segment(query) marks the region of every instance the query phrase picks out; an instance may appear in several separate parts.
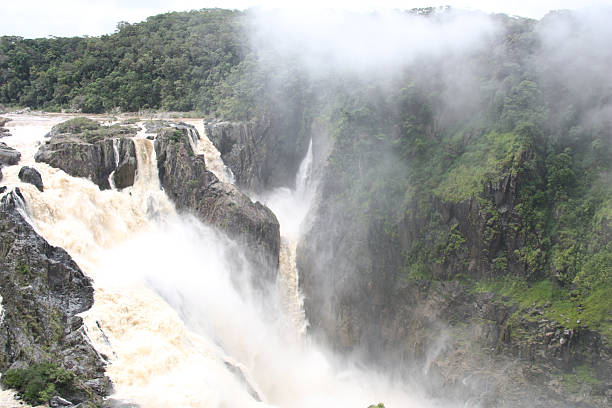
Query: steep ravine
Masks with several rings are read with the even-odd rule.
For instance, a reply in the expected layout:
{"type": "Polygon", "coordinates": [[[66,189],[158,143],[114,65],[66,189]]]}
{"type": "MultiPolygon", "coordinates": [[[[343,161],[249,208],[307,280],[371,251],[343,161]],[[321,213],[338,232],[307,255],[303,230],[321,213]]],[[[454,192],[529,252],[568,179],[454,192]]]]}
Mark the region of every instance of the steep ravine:
{"type": "MultiPolygon", "coordinates": [[[[115,388],[114,398],[133,401],[144,407],[274,406],[285,407],[310,407],[323,404],[347,407],[363,406],[383,398],[391,406],[426,407],[437,405],[411,385],[393,382],[387,377],[343,361],[308,339],[296,334],[296,316],[289,312],[277,285],[256,269],[238,240],[229,239],[225,234],[201,223],[194,215],[177,213],[174,205],[160,188],[162,177],[154,141],[138,136],[133,140],[138,167],[133,185],[120,190],[102,190],[90,180],[70,176],[63,171],[33,160],[36,144],[48,130],[21,128],[16,116],[11,144],[29,153],[21,164],[31,165],[40,172],[45,187],[43,192],[17,179],[15,166],[5,167],[7,188],[19,187],[24,197],[25,209],[39,233],[51,244],[64,248],[92,281],[95,290],[93,307],[83,315],[89,338],[108,365],[106,371],[115,388]]],[[[197,161],[182,129],[175,129],[177,152],[186,151],[179,164],[192,168],[197,161]]],[[[158,150],[167,154],[171,146],[158,150]]]]}
{"type": "MultiPolygon", "coordinates": [[[[395,222],[388,212],[387,221],[372,217],[376,200],[358,201],[338,183],[342,178],[334,165],[342,160],[357,160],[346,146],[332,147],[331,159],[323,163],[316,201],[309,217],[311,221],[298,246],[297,263],[300,273],[300,286],[305,298],[305,309],[312,335],[325,341],[341,353],[363,353],[370,364],[392,370],[404,378],[421,377],[434,394],[443,383],[452,399],[461,394],[472,404],[487,406],[566,406],[605,407],[612,397],[612,351],[604,336],[592,327],[549,317],[550,303],[534,297],[527,305],[520,305],[515,300],[473,283],[537,274],[519,255],[528,244],[527,228],[519,210],[526,205],[521,188],[529,180],[539,179],[533,168],[522,164],[533,159],[534,152],[524,151],[510,175],[484,185],[481,192],[466,200],[446,201],[429,193],[407,201],[402,218],[395,222]],[[509,254],[500,268],[495,265],[501,254],[509,254]],[[414,254],[429,254],[431,258],[409,258],[414,254]]],[[[357,179],[356,184],[367,182],[357,179]]]]}

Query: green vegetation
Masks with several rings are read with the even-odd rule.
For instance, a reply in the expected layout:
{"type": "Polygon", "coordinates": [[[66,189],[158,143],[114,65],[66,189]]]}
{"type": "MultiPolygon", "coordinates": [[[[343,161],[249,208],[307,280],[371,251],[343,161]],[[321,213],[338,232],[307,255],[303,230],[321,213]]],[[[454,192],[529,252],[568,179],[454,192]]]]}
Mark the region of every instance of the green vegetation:
{"type": "Polygon", "coordinates": [[[93,37],[24,39],[19,37],[0,37],[0,104],[19,105],[52,110],[63,108],[79,109],[84,112],[97,113],[119,108],[124,111],[136,111],[140,109],[157,109],[187,111],[197,108],[209,112],[219,93],[218,86],[241,60],[247,43],[242,30],[244,12],[212,9],[179,13],[171,13],[150,17],[145,22],[137,24],[119,23],[115,34],[93,37]]]}
{"type": "Polygon", "coordinates": [[[118,137],[124,135],[135,135],[137,132],[137,128],[118,124],[107,126],[100,125],[97,121],[83,117],[78,117],[61,123],[53,127],[52,132],[56,134],[70,134],[78,137],[90,143],[98,141],[108,137],[118,137]]]}
{"type": "Polygon", "coordinates": [[[556,321],[563,327],[572,329],[586,326],[596,330],[612,339],[612,321],[609,316],[612,309],[612,285],[607,284],[590,291],[573,290],[565,288],[547,279],[531,283],[520,277],[505,276],[494,279],[483,279],[473,282],[473,291],[479,293],[490,292],[499,295],[502,300],[510,304],[517,304],[519,308],[514,317],[520,317],[530,320],[538,320],[543,317],[551,321],[556,321]],[[530,313],[534,308],[538,308],[543,315],[531,315],[530,313]]]}
{"type": "Polygon", "coordinates": [[[442,180],[433,193],[447,201],[462,201],[482,192],[483,185],[488,182],[496,183],[505,175],[518,170],[521,152],[526,148],[519,135],[512,133],[497,134],[494,130],[475,142],[468,145],[463,153],[455,161],[444,175],[442,180]]]}
{"type": "Polygon", "coordinates": [[[98,130],[100,128],[100,124],[96,121],[85,117],[78,117],[65,121],[53,127],[54,131],[60,134],[64,133],[68,133],[77,134],[86,131],[98,130]]]}
{"type": "Polygon", "coordinates": [[[575,393],[580,393],[582,385],[593,386],[598,386],[603,383],[595,377],[591,367],[587,364],[583,364],[575,368],[574,373],[567,373],[563,374],[563,378],[562,383],[569,391],[575,393]]]}
{"type": "Polygon", "coordinates": [[[15,389],[25,402],[32,404],[40,404],[47,403],[54,395],[65,396],[74,392],[75,383],[75,375],[71,372],[62,368],[55,364],[51,363],[34,364],[26,369],[9,369],[2,377],[2,382],[4,386],[15,389]]]}

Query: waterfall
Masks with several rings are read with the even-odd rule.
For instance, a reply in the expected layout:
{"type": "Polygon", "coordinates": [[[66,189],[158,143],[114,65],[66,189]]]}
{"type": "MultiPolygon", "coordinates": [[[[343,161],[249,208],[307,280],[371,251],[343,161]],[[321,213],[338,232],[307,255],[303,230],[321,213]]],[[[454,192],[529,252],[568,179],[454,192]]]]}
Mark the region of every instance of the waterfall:
{"type": "Polygon", "coordinates": [[[202,120],[187,120],[185,122],[193,125],[196,129],[199,136],[196,143],[191,145],[196,155],[204,155],[207,169],[213,173],[219,180],[225,183],[234,184],[235,182],[235,177],[231,169],[224,164],[221,158],[220,152],[216,148],[207,135],[206,129],[202,120]]]}
{"type": "Polygon", "coordinates": [[[299,273],[296,263],[296,252],[302,223],[311,205],[315,186],[312,180],[312,171],[313,155],[311,138],[307,152],[300,164],[295,180],[295,190],[284,187],[275,189],[271,193],[260,198],[276,215],[281,225],[281,240],[279,284],[284,306],[291,318],[298,333],[301,337],[305,332],[308,324],[303,309],[303,298],[299,291],[299,273]]]}
{"type": "Polygon", "coordinates": [[[296,178],[295,182],[296,186],[296,193],[299,198],[305,198],[308,193],[312,191],[312,187],[309,191],[310,184],[312,177],[313,154],[312,149],[312,139],[310,139],[308,148],[307,153],[300,165],[296,178]]]}
{"type": "MultiPolygon", "coordinates": [[[[19,186],[25,198],[28,214],[39,232],[53,245],[64,247],[93,282],[95,289],[95,304],[83,316],[89,336],[98,351],[109,357],[107,373],[115,385],[116,397],[132,401],[145,408],[172,407],[261,407],[306,408],[328,405],[339,407],[363,407],[382,400],[390,407],[433,407],[415,390],[389,381],[387,377],[341,361],[313,342],[297,337],[281,293],[273,286],[266,297],[249,287],[251,270],[238,244],[192,217],[177,213],[159,185],[153,141],[135,138],[138,172],[134,186],[126,189],[101,191],[89,180],[72,177],[43,163],[33,163],[32,155],[24,155],[27,164],[36,167],[43,177],[45,190],[42,194],[35,187],[15,180],[16,166],[3,168],[10,188],[19,186]],[[240,277],[241,286],[236,286],[236,276],[240,277]]],[[[287,189],[274,192],[269,196],[271,205],[286,206],[278,214],[285,242],[295,243],[308,205],[295,198],[296,193],[287,189]]],[[[294,303],[299,305],[295,264],[295,244],[283,247],[284,275],[294,303]]],[[[34,151],[44,132],[28,139],[27,123],[16,122],[13,139],[6,138],[7,144],[34,151]]],[[[297,178],[309,181],[310,165],[302,164],[297,178]]],[[[306,192],[313,187],[311,181],[303,183],[306,192]]],[[[304,162],[312,162],[310,149],[304,162]]],[[[48,130],[54,121],[46,121],[44,127],[48,130]]]]}
{"type": "MultiPolygon", "coordinates": [[[[119,165],[120,156],[119,153],[119,140],[118,138],[114,138],[113,140],[112,138],[115,169],[117,169],[119,165]]],[[[111,188],[111,189],[115,190],[116,188],[115,181],[114,183],[114,178],[115,170],[114,170],[109,174],[108,181],[111,188]]]]}

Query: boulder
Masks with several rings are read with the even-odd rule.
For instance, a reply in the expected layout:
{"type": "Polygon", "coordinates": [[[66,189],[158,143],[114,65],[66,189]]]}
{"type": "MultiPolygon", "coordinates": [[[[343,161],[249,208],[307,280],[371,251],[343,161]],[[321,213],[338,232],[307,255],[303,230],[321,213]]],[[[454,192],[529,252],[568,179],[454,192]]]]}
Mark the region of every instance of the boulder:
{"type": "Polygon", "coordinates": [[[20,170],[18,174],[19,179],[25,183],[29,183],[35,186],[39,191],[43,192],[44,188],[42,178],[39,172],[34,168],[27,166],[23,166],[20,170]]]}
{"type": "Polygon", "coordinates": [[[25,208],[25,201],[18,188],[3,197],[0,203],[0,295],[2,299],[2,312],[0,320],[0,371],[4,372],[10,368],[24,368],[34,364],[49,362],[55,363],[75,374],[77,379],[75,391],[61,397],[77,403],[85,401],[102,402],[102,397],[112,393],[112,384],[105,374],[105,364],[88,339],[79,314],[89,309],[93,303],[93,289],[90,279],[85,276],[78,266],[62,248],[54,247],[45,241],[21,215],[20,209],[25,208]],[[86,385],[95,380],[100,386],[95,389],[86,385]]]}
{"type": "Polygon", "coordinates": [[[133,185],[134,183],[137,166],[137,160],[133,157],[126,157],[124,161],[117,167],[117,169],[113,175],[113,179],[116,189],[122,189],[133,185]]]}
{"type": "Polygon", "coordinates": [[[53,408],[68,407],[73,406],[73,403],[65,399],[58,396],[53,396],[49,401],[49,407],[53,408]]]}
{"type": "Polygon", "coordinates": [[[0,116],[0,138],[10,136],[9,130],[4,127],[6,123],[10,121],[10,119],[6,118],[1,118],[0,116]]]}
{"type": "Polygon", "coordinates": [[[19,161],[21,157],[21,153],[9,146],[2,142],[0,142],[0,167],[5,166],[16,165],[19,161]]]}

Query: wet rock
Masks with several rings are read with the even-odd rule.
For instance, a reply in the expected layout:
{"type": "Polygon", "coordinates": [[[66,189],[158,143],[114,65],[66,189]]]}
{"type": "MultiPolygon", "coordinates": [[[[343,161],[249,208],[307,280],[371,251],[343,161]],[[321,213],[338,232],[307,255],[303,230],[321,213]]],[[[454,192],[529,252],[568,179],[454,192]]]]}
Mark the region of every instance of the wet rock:
{"type": "MultiPolygon", "coordinates": [[[[139,408],[140,406],[134,403],[132,403],[121,400],[110,398],[105,400],[102,404],[102,408],[139,408]]],[[[87,407],[82,407],[85,408],[89,408],[87,407]]]]}
{"type": "Polygon", "coordinates": [[[39,191],[43,192],[44,188],[42,178],[39,172],[34,168],[27,166],[23,166],[20,170],[18,174],[19,179],[24,182],[34,185],[39,191]]]}
{"type": "Polygon", "coordinates": [[[122,162],[114,173],[113,178],[116,188],[121,189],[134,185],[135,176],[137,167],[137,163],[135,157],[128,157],[122,162]]]}
{"type": "Polygon", "coordinates": [[[65,399],[58,396],[53,396],[49,401],[49,405],[51,408],[68,407],[73,406],[73,403],[65,399]]]}
{"type": "Polygon", "coordinates": [[[32,364],[53,362],[74,373],[78,379],[76,391],[63,397],[76,403],[84,401],[101,402],[103,396],[110,395],[113,386],[105,374],[105,365],[98,353],[94,350],[77,315],[89,309],[93,303],[93,288],[91,282],[63,249],[49,245],[30,225],[17,210],[26,206],[19,189],[15,189],[0,200],[0,293],[3,311],[0,323],[0,371],[3,372],[10,368],[26,368],[32,364]],[[96,380],[100,386],[95,389],[86,384],[96,380]]]}
{"type": "Polygon", "coordinates": [[[1,118],[0,116],[0,138],[10,136],[10,134],[9,130],[4,127],[6,123],[10,121],[10,119],[6,118],[1,118]]]}
{"type": "Polygon", "coordinates": [[[19,161],[21,157],[21,153],[9,146],[2,142],[0,142],[0,167],[5,166],[16,165],[19,161]]]}
{"type": "Polygon", "coordinates": [[[296,111],[292,111],[293,114],[279,115],[272,117],[263,116],[257,120],[245,122],[206,122],[205,127],[207,135],[219,151],[224,164],[231,169],[235,177],[235,182],[238,187],[251,191],[269,190],[275,187],[288,186],[292,187],[301,161],[308,149],[310,134],[309,129],[301,129],[304,125],[299,116],[295,116],[296,111]]]}
{"type": "Polygon", "coordinates": [[[129,176],[136,169],[133,165],[136,161],[134,144],[130,137],[122,137],[116,138],[111,135],[107,137],[93,139],[89,141],[78,134],[63,134],[53,130],[49,134],[50,139],[43,145],[39,149],[35,156],[36,162],[43,162],[60,169],[73,176],[87,178],[99,186],[101,190],[110,189],[109,175],[119,167],[123,167],[119,181],[122,189],[133,184],[133,177],[129,176]],[[115,157],[115,149],[116,147],[119,157],[115,157]],[[118,158],[119,163],[115,162],[118,158]]]}
{"type": "Polygon", "coordinates": [[[247,390],[247,391],[255,401],[260,402],[262,401],[260,396],[248,380],[244,373],[240,367],[236,365],[226,361],[224,362],[226,367],[238,380],[247,390]]]}
{"type": "Polygon", "coordinates": [[[159,174],[161,184],[169,198],[173,201],[179,210],[191,212],[204,222],[215,226],[245,246],[249,260],[269,279],[275,279],[279,261],[280,239],[279,224],[274,214],[265,206],[258,202],[253,202],[233,185],[220,182],[213,173],[206,170],[204,156],[195,156],[189,140],[197,140],[197,133],[192,126],[180,125],[172,128],[164,128],[158,131],[155,143],[159,174]]]}
{"type": "Polygon", "coordinates": [[[211,140],[218,150],[225,165],[231,169],[235,177],[236,183],[239,186],[251,189],[256,189],[262,185],[261,169],[262,165],[265,160],[265,153],[262,144],[262,136],[255,129],[254,123],[246,122],[217,122],[206,125],[207,132],[211,140]]]}

